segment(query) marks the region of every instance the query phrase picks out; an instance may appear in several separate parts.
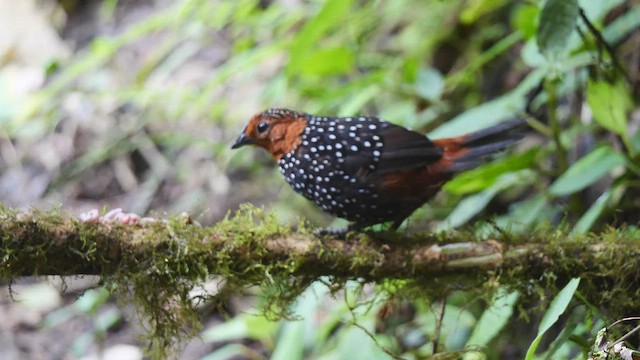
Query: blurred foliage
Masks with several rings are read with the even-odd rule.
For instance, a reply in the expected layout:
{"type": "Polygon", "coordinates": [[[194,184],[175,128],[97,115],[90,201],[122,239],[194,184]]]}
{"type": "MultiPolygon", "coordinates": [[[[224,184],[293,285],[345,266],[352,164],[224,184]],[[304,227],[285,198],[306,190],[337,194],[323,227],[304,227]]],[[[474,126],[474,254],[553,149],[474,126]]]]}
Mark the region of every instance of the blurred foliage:
{"type": "MultiPolygon", "coordinates": [[[[163,211],[174,213],[189,210],[210,223],[241,202],[269,203],[284,221],[303,216],[322,226],[331,221],[283,184],[264,154],[246,149],[232,154],[228,146],[251,114],[268,107],[287,107],[324,115],[372,114],[436,137],[459,135],[515,117],[527,117],[533,131],[517,150],[452,180],[435,200],[421,209],[407,223],[410,231],[464,226],[482,217],[493,217],[493,225],[526,232],[547,223],[572,227],[574,233],[597,231],[609,226],[640,223],[640,97],[639,46],[640,6],[637,1],[549,0],[545,1],[431,0],[362,1],[344,0],[274,1],[242,0],[232,1],[185,0],[166,3],[162,9],[112,34],[95,37],[70,59],[59,58],[36,66],[47,81],[41,87],[20,97],[6,96],[13,85],[9,68],[0,71],[1,194],[18,203],[35,192],[49,202],[73,206],[95,206],[106,201],[136,212],[163,211]]],[[[429,353],[435,337],[442,336],[439,350],[461,350],[465,344],[483,346],[465,358],[499,357],[510,334],[481,337],[489,312],[449,298],[444,316],[457,315],[450,323],[437,320],[437,312],[420,304],[413,327],[396,327],[392,336],[375,333],[373,311],[362,315],[341,302],[319,312],[320,304],[302,297],[296,308],[305,321],[276,325],[244,315],[204,333],[205,340],[254,339],[278,358],[346,358],[389,358],[381,348],[416,359],[429,353]],[[320,313],[327,319],[318,330],[305,331],[320,313]]],[[[571,358],[587,351],[582,340],[601,324],[592,308],[585,304],[570,309],[565,328],[541,357],[571,358]]],[[[259,351],[239,343],[217,349],[208,359],[234,357],[265,358],[259,351]]],[[[506,323],[516,306],[515,294],[489,301],[489,307],[505,304],[496,322],[506,323]]],[[[117,21],[119,1],[103,1],[98,21],[106,25],[117,21]]],[[[518,354],[524,356],[523,339],[517,339],[518,354]]],[[[63,3],[68,11],[79,5],[72,1],[63,3]]]]}
{"type": "Polygon", "coordinates": [[[43,328],[46,329],[54,328],[74,317],[84,315],[93,317],[93,325],[91,329],[75,340],[71,347],[74,354],[79,357],[86,355],[88,346],[94,341],[100,343],[104,342],[108,331],[112,328],[117,326],[122,321],[122,314],[116,307],[104,307],[109,298],[109,292],[103,288],[89,290],[85,292],[72,304],[58,309],[48,314],[43,321],[43,328]]]}
{"type": "MultiPolygon", "coordinates": [[[[318,1],[307,3],[261,3],[249,0],[233,2],[187,1],[175,3],[113,37],[98,37],[72,61],[50,74],[46,87],[27,98],[14,115],[0,119],[8,137],[18,139],[39,139],[59,130],[80,110],[95,141],[79,146],[51,168],[52,177],[46,191],[50,194],[91,179],[105,164],[125,162],[132,184],[118,176],[100,193],[80,194],[86,198],[132,194],[130,210],[211,211],[216,219],[225,212],[211,203],[226,203],[224,193],[234,193],[234,203],[246,200],[264,202],[275,196],[265,189],[276,189],[281,201],[273,206],[285,219],[301,212],[316,222],[325,223],[327,218],[282,185],[273,170],[264,167],[265,155],[247,151],[231,154],[227,145],[251,113],[266,107],[291,107],[313,113],[347,115],[358,113],[374,114],[441,138],[477,129],[517,116],[528,116],[540,136],[531,139],[526,152],[513,154],[466,174],[448,184],[445,189],[451,196],[442,196],[415,217],[414,223],[442,220],[444,226],[461,226],[483,213],[497,213],[508,203],[513,212],[535,194],[543,194],[546,202],[538,207],[539,217],[529,220],[527,227],[549,219],[579,220],[596,200],[592,191],[585,195],[585,187],[596,183],[615,182],[618,190],[588,228],[608,222],[615,207],[633,207],[622,193],[635,190],[638,136],[627,131],[636,127],[626,119],[637,108],[632,95],[636,80],[619,71],[601,40],[617,43],[631,35],[638,22],[621,15],[602,28],[601,19],[613,9],[627,6],[621,0],[602,4],[550,1],[538,21],[539,8],[536,4],[480,1],[416,2],[407,0],[391,2],[318,1]],[[182,160],[187,147],[210,152],[205,169],[212,171],[209,179],[204,171],[193,174],[194,159],[182,160]],[[142,41],[154,41],[132,66],[120,53],[142,41]],[[192,67],[209,48],[218,50],[210,70],[192,67]],[[593,34],[577,14],[580,8],[602,33],[593,34]],[[263,177],[269,173],[262,189],[248,184],[246,178],[263,177]],[[534,166],[538,171],[523,174],[527,182],[508,176],[534,166]],[[620,138],[611,142],[601,136],[608,130],[620,138]],[[592,161],[599,164],[590,174],[582,171],[592,161]],[[599,151],[567,168],[577,159],[595,149],[599,151]],[[547,184],[560,179],[547,190],[530,186],[547,184]],[[197,71],[197,78],[180,72],[197,71]],[[176,184],[177,190],[167,189],[167,183],[176,184]],[[586,94],[586,103],[580,103],[580,94],[586,94]]],[[[104,8],[113,12],[113,2],[105,2],[104,8]]]]}

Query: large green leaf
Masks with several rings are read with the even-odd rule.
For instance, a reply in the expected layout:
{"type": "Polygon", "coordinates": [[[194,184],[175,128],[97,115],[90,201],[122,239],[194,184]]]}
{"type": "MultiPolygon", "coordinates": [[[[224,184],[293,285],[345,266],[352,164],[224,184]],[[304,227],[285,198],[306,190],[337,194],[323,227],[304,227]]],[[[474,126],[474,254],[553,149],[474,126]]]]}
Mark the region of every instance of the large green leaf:
{"type": "Polygon", "coordinates": [[[222,342],[235,340],[248,339],[258,340],[263,342],[267,342],[275,332],[278,326],[278,322],[271,321],[262,316],[247,314],[243,314],[233,318],[229,321],[224,322],[214,326],[204,331],[201,335],[203,341],[208,342],[222,342]]]}
{"type": "Polygon", "coordinates": [[[627,0],[610,0],[604,1],[582,0],[578,0],[578,4],[580,8],[584,11],[585,15],[593,22],[597,21],[601,19],[614,8],[618,7],[627,0]]]}
{"type": "Polygon", "coordinates": [[[633,107],[633,103],[626,85],[621,81],[612,84],[605,81],[589,81],[587,91],[587,100],[596,121],[605,128],[621,136],[626,137],[627,121],[627,112],[633,107]]]}
{"type": "Polygon", "coordinates": [[[550,191],[553,195],[562,196],[574,193],[581,190],[594,183],[607,174],[616,167],[625,164],[625,157],[621,154],[613,150],[608,146],[602,146],[592,151],[575,163],[551,185],[550,191]]]}
{"type": "Polygon", "coordinates": [[[315,337],[318,330],[318,320],[316,315],[322,303],[323,296],[328,292],[327,287],[319,281],[312,284],[298,297],[294,306],[294,313],[301,318],[298,320],[284,320],[277,339],[274,350],[271,356],[271,360],[289,360],[302,359],[305,347],[309,346],[315,337]]]}
{"type": "Polygon", "coordinates": [[[520,185],[532,182],[535,178],[534,174],[528,170],[522,170],[518,172],[503,174],[492,186],[481,192],[467,197],[460,201],[456,207],[443,222],[439,225],[439,229],[443,230],[451,227],[455,228],[464,224],[476,215],[481,212],[494,197],[502,191],[514,185],[520,185]]]}
{"type": "Polygon", "coordinates": [[[476,22],[480,17],[488,13],[493,12],[498,8],[505,5],[508,2],[505,0],[467,0],[464,7],[461,10],[460,15],[460,19],[461,23],[466,24],[472,24],[476,22]]]}
{"type": "Polygon", "coordinates": [[[201,360],[225,360],[243,358],[250,358],[251,355],[255,356],[256,352],[242,344],[228,344],[201,358],[201,360]]]}
{"type": "Polygon", "coordinates": [[[586,306],[580,305],[573,309],[569,317],[562,320],[562,329],[553,341],[548,346],[547,350],[535,358],[542,360],[569,359],[578,359],[581,357],[575,356],[576,344],[575,339],[581,337],[585,334],[592,334],[592,331],[595,327],[589,321],[585,322],[586,314],[591,310],[587,310],[586,306]]]}
{"type": "Polygon", "coordinates": [[[309,66],[319,66],[308,61],[323,55],[313,55],[318,52],[318,41],[322,35],[326,33],[331,28],[339,29],[341,23],[349,13],[353,0],[327,0],[319,12],[303,26],[299,32],[292,41],[290,48],[290,59],[287,70],[288,74],[295,74],[309,66]]]}
{"type": "Polygon", "coordinates": [[[540,14],[540,18],[537,33],[537,44],[543,54],[550,58],[560,58],[568,52],[567,46],[571,35],[574,31],[579,13],[579,8],[577,0],[548,0],[545,4],[540,14]]]}
{"type": "Polygon", "coordinates": [[[477,168],[463,173],[457,176],[452,180],[447,183],[444,187],[445,191],[453,194],[460,195],[481,191],[493,185],[500,176],[506,173],[520,170],[531,167],[540,148],[533,148],[523,153],[507,157],[501,160],[488,163],[477,168]]]}
{"type": "Polygon", "coordinates": [[[545,69],[537,69],[532,72],[519,84],[517,88],[506,94],[468,110],[448,121],[429,133],[429,137],[434,138],[454,136],[459,135],[484,128],[498,123],[506,119],[512,118],[526,106],[526,94],[537,86],[540,82],[545,74],[545,69]]]}
{"type": "Polygon", "coordinates": [[[572,230],[571,234],[582,234],[588,232],[596,221],[600,216],[604,210],[611,199],[613,194],[613,189],[609,189],[602,194],[597,199],[578,221],[572,230]]]}
{"type": "Polygon", "coordinates": [[[523,37],[528,40],[534,37],[536,32],[536,20],[539,13],[539,9],[536,5],[524,4],[518,6],[511,17],[512,26],[522,33],[523,37]]]}
{"type": "Polygon", "coordinates": [[[484,228],[491,233],[495,230],[495,226],[508,229],[514,232],[519,232],[524,231],[530,228],[536,223],[548,221],[554,217],[555,212],[548,202],[547,197],[541,194],[538,194],[524,200],[513,203],[509,206],[509,213],[494,218],[494,225],[486,224],[484,228]]]}
{"type": "Polygon", "coordinates": [[[640,6],[634,6],[634,7],[617,18],[603,30],[603,36],[608,43],[617,43],[631,32],[636,30],[640,25],[640,6]]]}
{"type": "MultiPolygon", "coordinates": [[[[444,315],[440,321],[442,314],[440,310],[430,309],[430,311],[419,311],[417,317],[414,321],[420,328],[423,333],[428,337],[432,336],[440,330],[441,337],[440,341],[446,349],[459,349],[463,348],[471,331],[476,325],[478,320],[474,314],[470,311],[468,304],[453,305],[455,301],[451,301],[444,306],[444,315]]],[[[430,349],[431,344],[425,346],[430,349]]]]}
{"type": "Polygon", "coordinates": [[[305,330],[304,323],[301,321],[288,321],[283,324],[280,335],[273,353],[271,357],[272,360],[291,360],[302,359],[304,348],[304,340],[305,330]]]}
{"type": "Polygon", "coordinates": [[[443,92],[445,83],[442,75],[437,69],[433,68],[428,68],[419,71],[416,84],[416,90],[419,95],[424,98],[433,101],[439,100],[443,92]]]}
{"type": "Polygon", "coordinates": [[[580,280],[579,278],[572,278],[569,282],[558,294],[551,303],[549,308],[541,320],[536,337],[532,342],[526,354],[525,360],[531,360],[535,357],[535,352],[545,332],[549,330],[557,321],[561,315],[565,312],[574,294],[578,287],[580,280]]]}
{"type": "Polygon", "coordinates": [[[499,333],[508,322],[512,315],[514,307],[518,298],[518,292],[505,293],[503,288],[493,298],[491,306],[485,310],[477,324],[475,326],[471,335],[467,341],[466,346],[487,346],[492,339],[499,333]]]}
{"type": "Polygon", "coordinates": [[[382,87],[375,85],[365,88],[363,88],[361,92],[353,94],[350,98],[346,98],[342,104],[337,111],[337,116],[351,116],[358,113],[367,102],[374,98],[381,93],[382,87]]]}
{"type": "MultiPolygon", "coordinates": [[[[379,345],[363,330],[354,326],[349,326],[340,332],[337,346],[334,353],[320,359],[333,359],[364,360],[387,360],[391,358],[380,349],[379,345]]],[[[373,321],[360,320],[359,325],[364,327],[369,331],[373,331],[373,321]]],[[[379,341],[383,339],[375,339],[379,341]]]]}
{"type": "Polygon", "coordinates": [[[304,56],[304,66],[301,66],[298,70],[299,74],[312,75],[332,75],[345,73],[349,71],[353,68],[355,60],[353,52],[345,46],[344,46],[325,49],[321,49],[309,53],[304,56]]]}

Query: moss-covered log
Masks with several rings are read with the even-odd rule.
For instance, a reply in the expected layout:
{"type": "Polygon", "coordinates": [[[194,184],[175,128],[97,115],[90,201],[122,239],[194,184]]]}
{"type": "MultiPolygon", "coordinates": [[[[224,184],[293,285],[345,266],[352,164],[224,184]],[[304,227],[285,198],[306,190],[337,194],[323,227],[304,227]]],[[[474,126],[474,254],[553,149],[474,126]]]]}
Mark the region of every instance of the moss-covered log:
{"type": "Polygon", "coordinates": [[[168,261],[176,257],[198,260],[198,264],[184,261],[186,266],[205,266],[210,274],[246,273],[263,266],[271,268],[275,266],[291,275],[312,276],[330,275],[358,278],[374,281],[385,279],[425,278],[457,273],[473,273],[479,270],[492,270],[505,265],[505,260],[517,264],[519,258],[531,255],[534,249],[505,252],[500,243],[494,240],[481,242],[458,242],[442,244],[434,238],[423,240],[388,234],[391,240],[385,241],[384,234],[358,234],[345,239],[320,237],[307,233],[296,233],[289,230],[263,232],[261,228],[234,230],[232,226],[224,229],[217,227],[203,228],[182,224],[177,219],[170,224],[129,225],[86,223],[48,213],[32,216],[4,217],[0,223],[0,238],[2,278],[37,275],[109,275],[126,267],[136,273],[141,265],[160,257],[168,261]]]}
{"type": "Polygon", "coordinates": [[[191,225],[179,218],[143,225],[123,225],[111,223],[85,223],[58,211],[23,213],[3,209],[0,218],[0,278],[5,279],[35,275],[111,275],[127,272],[134,274],[160,269],[174,276],[214,275],[243,276],[247,282],[263,283],[265,274],[314,278],[325,275],[336,277],[380,281],[390,279],[408,279],[426,281],[454,275],[465,275],[475,279],[501,274],[504,280],[537,281],[545,274],[552,274],[557,278],[581,277],[597,286],[598,291],[613,291],[612,286],[624,278],[629,288],[638,288],[640,277],[640,234],[636,231],[611,231],[600,235],[569,237],[562,231],[542,230],[536,233],[516,234],[500,233],[491,240],[474,238],[470,233],[459,232],[413,235],[386,232],[351,234],[345,238],[319,237],[306,230],[295,232],[271,219],[265,219],[261,211],[247,210],[212,227],[202,227],[191,225]]]}
{"type": "Polygon", "coordinates": [[[85,223],[59,211],[24,213],[0,208],[0,279],[9,280],[22,276],[95,274],[103,276],[107,285],[131,293],[148,317],[155,338],[164,341],[158,348],[168,347],[170,339],[180,336],[185,319],[196,319],[188,292],[194,285],[212,275],[224,276],[228,289],[236,290],[255,285],[275,288],[270,294],[281,309],[313,280],[323,277],[338,287],[349,279],[387,284],[396,281],[392,289],[407,289],[430,296],[438,296],[457,289],[512,287],[534,297],[564,285],[572,277],[581,277],[580,293],[593,304],[617,314],[636,309],[640,291],[640,232],[632,229],[619,229],[596,235],[569,237],[566,232],[550,229],[524,234],[513,234],[498,231],[491,239],[476,239],[471,232],[451,232],[416,235],[389,233],[352,234],[343,239],[316,236],[302,226],[295,232],[256,209],[246,208],[234,216],[211,227],[198,227],[178,218],[144,225],[125,225],[85,223]],[[178,315],[166,311],[169,302],[175,307],[178,315]]]}

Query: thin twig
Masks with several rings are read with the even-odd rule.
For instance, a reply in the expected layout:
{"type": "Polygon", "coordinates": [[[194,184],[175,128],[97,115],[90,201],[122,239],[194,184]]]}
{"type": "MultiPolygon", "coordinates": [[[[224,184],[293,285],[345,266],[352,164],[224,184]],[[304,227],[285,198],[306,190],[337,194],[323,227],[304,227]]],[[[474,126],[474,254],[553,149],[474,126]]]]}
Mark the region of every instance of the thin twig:
{"type": "Polygon", "coordinates": [[[615,345],[616,344],[623,342],[632,335],[639,331],[640,329],[640,324],[633,329],[624,335],[620,338],[609,345],[609,348],[613,348],[615,345]]]}
{"type": "Polygon", "coordinates": [[[433,355],[437,354],[443,321],[444,316],[446,307],[446,297],[445,297],[442,302],[442,303],[439,316],[437,321],[436,324],[435,332],[433,342],[433,346],[432,353],[433,355]]]}
{"type": "Polygon", "coordinates": [[[618,60],[614,50],[608,42],[604,38],[601,33],[592,23],[588,18],[582,8],[580,8],[580,16],[589,30],[596,39],[598,44],[604,47],[609,54],[612,62],[614,66],[623,76],[628,83],[632,84],[631,80],[628,75],[624,68],[618,60]]]}

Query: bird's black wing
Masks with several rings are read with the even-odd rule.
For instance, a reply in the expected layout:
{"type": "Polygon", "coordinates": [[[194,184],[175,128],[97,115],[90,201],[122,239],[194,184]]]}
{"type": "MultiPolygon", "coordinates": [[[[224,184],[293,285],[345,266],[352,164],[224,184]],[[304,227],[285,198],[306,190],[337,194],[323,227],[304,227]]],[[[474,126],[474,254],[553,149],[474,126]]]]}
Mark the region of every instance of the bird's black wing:
{"type": "Polygon", "coordinates": [[[360,117],[349,118],[330,118],[322,124],[324,141],[328,144],[333,144],[333,151],[327,153],[337,158],[347,173],[352,174],[363,180],[372,174],[383,175],[391,172],[422,167],[439,160],[442,156],[443,150],[437,147],[426,136],[374,117],[360,117]]]}
{"type": "Polygon", "coordinates": [[[437,161],[442,157],[443,149],[437,147],[426,136],[390,123],[384,122],[381,129],[380,134],[383,144],[383,149],[377,167],[377,173],[383,174],[396,171],[407,170],[424,166],[437,161]]]}

